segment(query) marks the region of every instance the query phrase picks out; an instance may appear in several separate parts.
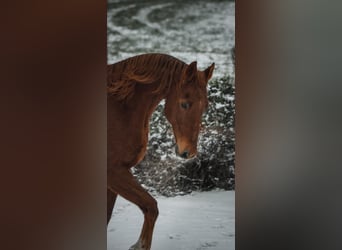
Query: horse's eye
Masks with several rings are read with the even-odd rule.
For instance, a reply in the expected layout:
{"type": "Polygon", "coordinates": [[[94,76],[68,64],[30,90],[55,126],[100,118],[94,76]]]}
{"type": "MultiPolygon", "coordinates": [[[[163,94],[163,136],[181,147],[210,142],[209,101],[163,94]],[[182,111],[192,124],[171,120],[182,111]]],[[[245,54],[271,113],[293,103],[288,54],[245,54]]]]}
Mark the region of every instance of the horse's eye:
{"type": "Polygon", "coordinates": [[[181,105],[182,108],[185,109],[189,109],[190,107],[190,103],[186,102],[182,102],[181,105]]]}

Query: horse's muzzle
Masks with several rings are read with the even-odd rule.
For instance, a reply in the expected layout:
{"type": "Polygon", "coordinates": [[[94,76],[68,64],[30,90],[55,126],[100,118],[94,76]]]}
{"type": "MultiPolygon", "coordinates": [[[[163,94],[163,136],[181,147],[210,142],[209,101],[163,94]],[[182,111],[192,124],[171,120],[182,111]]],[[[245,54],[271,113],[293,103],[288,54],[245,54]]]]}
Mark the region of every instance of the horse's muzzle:
{"type": "Polygon", "coordinates": [[[180,153],[177,144],[175,147],[175,151],[176,155],[177,155],[185,159],[188,159],[190,154],[188,154],[190,153],[186,150],[181,153],[180,153]]]}

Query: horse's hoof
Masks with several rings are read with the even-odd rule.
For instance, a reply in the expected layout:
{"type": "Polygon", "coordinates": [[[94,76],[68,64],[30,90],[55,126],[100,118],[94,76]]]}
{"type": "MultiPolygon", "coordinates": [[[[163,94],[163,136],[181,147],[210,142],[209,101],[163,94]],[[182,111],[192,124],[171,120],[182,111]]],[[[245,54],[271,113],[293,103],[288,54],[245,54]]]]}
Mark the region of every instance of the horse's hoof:
{"type": "Polygon", "coordinates": [[[139,241],[130,247],[129,250],[146,250],[146,248],[143,248],[141,241],[139,239],[139,241]]]}

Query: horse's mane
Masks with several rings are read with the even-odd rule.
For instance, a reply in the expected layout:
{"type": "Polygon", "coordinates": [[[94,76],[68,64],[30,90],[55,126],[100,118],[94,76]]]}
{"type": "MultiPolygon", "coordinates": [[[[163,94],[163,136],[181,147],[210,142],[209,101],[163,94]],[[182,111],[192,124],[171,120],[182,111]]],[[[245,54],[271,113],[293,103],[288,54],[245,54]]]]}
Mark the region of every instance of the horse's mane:
{"type": "Polygon", "coordinates": [[[186,64],[177,58],[163,54],[145,54],[132,57],[114,64],[107,66],[107,90],[108,94],[113,95],[120,101],[126,100],[130,99],[133,95],[137,84],[156,84],[156,88],[152,92],[156,94],[166,94],[169,90],[172,84],[178,84],[185,68],[186,64]]]}

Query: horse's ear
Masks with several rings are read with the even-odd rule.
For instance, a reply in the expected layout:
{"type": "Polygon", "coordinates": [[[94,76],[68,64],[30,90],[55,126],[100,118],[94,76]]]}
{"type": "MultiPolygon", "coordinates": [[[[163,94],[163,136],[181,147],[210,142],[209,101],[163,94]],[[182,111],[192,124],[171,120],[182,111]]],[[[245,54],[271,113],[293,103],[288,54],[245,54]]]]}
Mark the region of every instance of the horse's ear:
{"type": "Polygon", "coordinates": [[[207,68],[204,72],[204,73],[206,77],[207,81],[212,77],[215,66],[215,63],[211,63],[213,64],[207,68]]]}
{"type": "Polygon", "coordinates": [[[186,73],[188,77],[194,76],[195,74],[196,72],[197,74],[197,61],[195,61],[193,62],[187,66],[186,73]]]}

